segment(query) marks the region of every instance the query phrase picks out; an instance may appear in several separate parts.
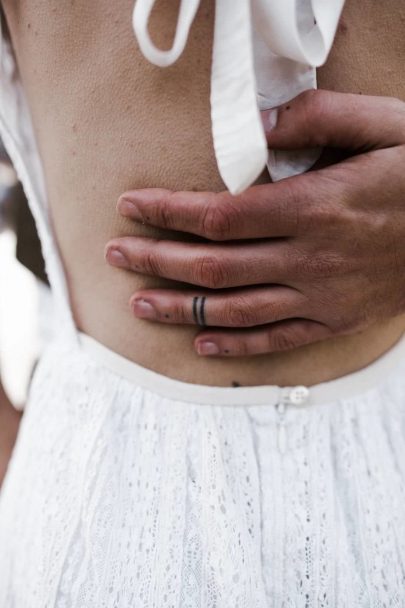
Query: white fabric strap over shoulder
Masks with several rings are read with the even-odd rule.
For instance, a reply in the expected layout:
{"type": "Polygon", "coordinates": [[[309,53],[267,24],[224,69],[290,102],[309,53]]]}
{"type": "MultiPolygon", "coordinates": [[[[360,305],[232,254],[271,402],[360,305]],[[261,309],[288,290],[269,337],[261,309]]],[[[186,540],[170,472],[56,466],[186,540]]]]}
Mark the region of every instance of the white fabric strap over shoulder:
{"type": "Polygon", "coordinates": [[[154,45],[149,34],[148,27],[150,15],[157,0],[137,0],[133,13],[133,27],[141,50],[145,57],[152,63],[160,67],[167,67],[173,64],[180,57],[183,52],[188,39],[190,29],[199,6],[201,0],[181,0],[181,4],[175,36],[172,48],[166,51],[161,50],[154,45]]]}
{"type": "MultiPolygon", "coordinates": [[[[269,155],[259,110],[270,108],[308,88],[315,86],[315,68],[325,63],[331,48],[345,0],[216,0],[216,7],[211,88],[211,108],[214,145],[219,171],[226,186],[235,195],[252,184],[268,164],[273,180],[302,172],[310,167],[317,155],[313,151],[295,154],[283,153],[269,155]],[[256,38],[260,35],[260,47],[256,43],[256,38]]],[[[154,64],[164,67],[173,64],[184,50],[192,23],[201,0],[182,0],[174,45],[170,51],[159,50],[152,43],[147,29],[149,18],[156,0],[137,0],[133,16],[134,30],[143,54],[154,64]]]]}

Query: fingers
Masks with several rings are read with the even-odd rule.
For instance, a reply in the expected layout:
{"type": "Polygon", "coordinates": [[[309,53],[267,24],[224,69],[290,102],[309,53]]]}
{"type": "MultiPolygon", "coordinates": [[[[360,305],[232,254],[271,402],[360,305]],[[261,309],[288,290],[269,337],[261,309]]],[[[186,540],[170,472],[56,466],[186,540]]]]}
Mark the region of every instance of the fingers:
{"type": "Polygon", "coordinates": [[[198,354],[205,356],[234,357],[243,357],[292,350],[308,344],[320,341],[331,337],[333,331],[321,323],[304,319],[293,319],[250,330],[206,331],[198,335],[194,342],[194,346],[198,354]]]}
{"type": "Polygon", "coordinates": [[[185,232],[201,236],[214,241],[291,236],[298,233],[300,225],[300,219],[305,213],[312,201],[317,198],[316,188],[312,186],[312,181],[300,176],[292,180],[287,180],[283,182],[252,187],[240,195],[233,196],[227,192],[216,193],[202,192],[173,192],[162,189],[146,189],[124,193],[118,202],[117,208],[121,215],[142,223],[161,228],[185,232]]]}
{"type": "Polygon", "coordinates": [[[189,324],[199,326],[215,326],[215,329],[205,329],[197,337],[194,342],[195,349],[200,356],[242,357],[290,350],[331,337],[333,331],[325,325],[302,317],[308,314],[308,301],[299,291],[278,285],[260,288],[237,290],[219,294],[206,292],[181,292],[173,290],[146,290],[137,292],[131,299],[131,307],[137,317],[153,321],[172,324],[189,324]],[[230,328],[226,330],[216,329],[219,327],[230,328]]]}
{"type": "Polygon", "coordinates": [[[152,321],[173,324],[187,324],[200,326],[231,327],[238,328],[258,326],[306,314],[307,302],[306,298],[297,290],[281,286],[271,286],[266,287],[220,292],[196,292],[158,289],[139,291],[132,296],[130,304],[135,316],[152,321]]]}
{"type": "Polygon", "coordinates": [[[405,144],[405,103],[396,98],[378,97],[339,93],[319,90],[313,90],[303,93],[291,101],[283,105],[275,112],[270,110],[261,113],[269,147],[276,149],[293,149],[317,147],[325,147],[348,148],[354,150],[367,150],[405,144]]]}
{"type": "Polygon", "coordinates": [[[107,246],[106,259],[112,265],[150,276],[156,276],[212,289],[217,289],[261,284],[278,283],[288,284],[288,279],[299,275],[301,269],[293,267],[299,263],[300,256],[298,251],[294,257],[290,247],[286,247],[283,241],[269,242],[265,241],[240,244],[231,244],[223,245],[161,241],[140,237],[125,237],[110,241],[107,246]]]}

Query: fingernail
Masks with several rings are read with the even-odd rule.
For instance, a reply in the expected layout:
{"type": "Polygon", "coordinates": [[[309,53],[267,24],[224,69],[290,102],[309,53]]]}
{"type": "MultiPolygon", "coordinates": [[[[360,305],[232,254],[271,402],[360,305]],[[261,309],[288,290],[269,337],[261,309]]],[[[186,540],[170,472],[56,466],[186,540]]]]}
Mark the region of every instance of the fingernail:
{"type": "Polygon", "coordinates": [[[137,317],[149,319],[156,319],[156,313],[155,309],[151,303],[145,300],[141,299],[137,299],[132,301],[132,306],[134,313],[137,317]]]}
{"type": "Polygon", "coordinates": [[[125,255],[122,252],[122,251],[114,247],[112,247],[107,250],[106,254],[106,258],[109,264],[116,267],[125,268],[129,268],[129,262],[125,255]]]}
{"type": "Polygon", "coordinates": [[[271,131],[277,126],[278,116],[278,110],[277,108],[273,108],[262,113],[262,119],[264,127],[266,132],[270,132],[271,131]]]}
{"type": "Polygon", "coordinates": [[[130,217],[137,221],[145,221],[136,203],[128,198],[120,198],[117,205],[117,209],[121,215],[130,217]]]}
{"type": "Polygon", "coordinates": [[[199,342],[197,345],[197,351],[199,355],[215,355],[219,354],[220,350],[217,344],[214,343],[209,341],[205,341],[203,342],[199,342]]]}

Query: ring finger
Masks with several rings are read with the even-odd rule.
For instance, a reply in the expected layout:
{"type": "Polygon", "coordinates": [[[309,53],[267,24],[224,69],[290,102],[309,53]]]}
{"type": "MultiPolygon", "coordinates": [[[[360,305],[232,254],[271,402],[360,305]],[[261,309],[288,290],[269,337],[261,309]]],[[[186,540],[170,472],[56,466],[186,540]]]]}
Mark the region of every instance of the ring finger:
{"type": "Polygon", "coordinates": [[[257,326],[308,314],[308,302],[305,296],[293,288],[277,285],[264,287],[229,290],[225,292],[164,290],[158,289],[138,291],[132,297],[130,303],[133,312],[136,317],[152,321],[171,324],[189,324],[204,327],[210,326],[215,327],[241,328],[257,326]]]}

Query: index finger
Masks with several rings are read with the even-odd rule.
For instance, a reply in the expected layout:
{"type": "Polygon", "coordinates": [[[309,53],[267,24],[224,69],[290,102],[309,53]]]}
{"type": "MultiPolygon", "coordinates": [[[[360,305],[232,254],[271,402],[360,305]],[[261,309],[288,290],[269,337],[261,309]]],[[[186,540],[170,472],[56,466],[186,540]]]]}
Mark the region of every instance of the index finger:
{"type": "Polygon", "coordinates": [[[130,191],[122,195],[118,201],[117,208],[122,215],[151,226],[194,234],[215,241],[295,236],[299,231],[301,221],[316,193],[316,184],[312,186],[315,173],[288,179],[272,184],[267,184],[251,187],[240,195],[234,196],[227,192],[214,193],[210,192],[175,192],[163,189],[146,189],[130,191]]]}

